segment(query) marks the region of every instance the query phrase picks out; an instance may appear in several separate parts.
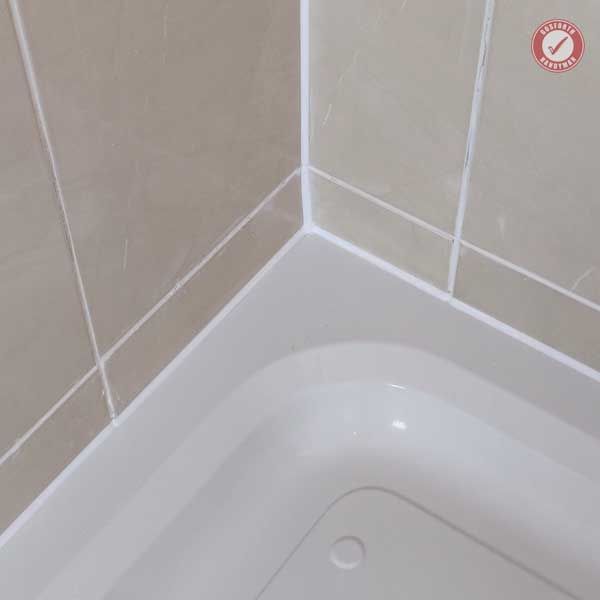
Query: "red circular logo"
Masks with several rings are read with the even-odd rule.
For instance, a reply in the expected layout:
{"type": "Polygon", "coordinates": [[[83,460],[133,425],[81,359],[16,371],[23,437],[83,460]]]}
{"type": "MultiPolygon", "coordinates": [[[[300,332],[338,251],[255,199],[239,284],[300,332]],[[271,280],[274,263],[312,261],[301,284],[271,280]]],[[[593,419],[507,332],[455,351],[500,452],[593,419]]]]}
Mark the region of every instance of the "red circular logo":
{"type": "Polygon", "coordinates": [[[552,19],[543,23],[537,28],[532,37],[531,48],[534,57],[539,66],[550,72],[557,73],[569,71],[579,64],[585,50],[585,42],[580,29],[568,20],[562,19],[552,19]]]}

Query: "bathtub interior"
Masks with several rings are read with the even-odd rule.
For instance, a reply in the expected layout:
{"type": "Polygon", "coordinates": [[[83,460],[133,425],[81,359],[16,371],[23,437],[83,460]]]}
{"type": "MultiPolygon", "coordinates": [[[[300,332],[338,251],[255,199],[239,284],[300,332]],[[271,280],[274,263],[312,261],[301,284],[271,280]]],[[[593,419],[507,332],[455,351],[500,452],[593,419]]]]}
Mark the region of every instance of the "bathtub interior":
{"type": "Polygon", "coordinates": [[[313,235],[299,243],[215,326],[197,338],[144,392],[119,425],[104,434],[6,541],[0,555],[1,597],[53,599],[76,598],[224,598],[365,597],[459,598],[501,597],[554,598],[596,598],[600,589],[600,415],[597,410],[598,384],[453,309],[313,235]]]}
{"type": "MultiPolygon", "coordinates": [[[[261,420],[239,446],[224,459],[219,469],[116,581],[106,597],[115,600],[130,598],[195,598],[200,591],[217,598],[352,597],[394,598],[399,591],[422,600],[444,590],[447,598],[480,598],[487,587],[487,598],[521,597],[534,599],[569,598],[585,581],[591,590],[598,586],[598,484],[440,399],[407,387],[378,381],[349,381],[311,386],[286,396],[273,395],[261,420]],[[356,569],[340,568],[330,556],[338,540],[349,538],[364,549],[365,558],[356,569]]],[[[232,407],[251,397],[262,403],[270,384],[288,365],[278,364],[233,394],[232,407]]],[[[179,453],[189,457],[190,446],[179,453]]],[[[350,548],[350,563],[357,553],[350,548]]]]}
{"type": "Polygon", "coordinates": [[[504,600],[508,598],[526,598],[530,600],[565,600],[567,596],[524,570],[398,496],[385,490],[366,489],[356,491],[341,499],[323,516],[269,583],[260,597],[266,600],[312,598],[387,599],[407,597],[423,600],[434,598],[453,600],[484,598],[491,600],[504,600]],[[354,536],[347,536],[349,529],[354,536]]]}

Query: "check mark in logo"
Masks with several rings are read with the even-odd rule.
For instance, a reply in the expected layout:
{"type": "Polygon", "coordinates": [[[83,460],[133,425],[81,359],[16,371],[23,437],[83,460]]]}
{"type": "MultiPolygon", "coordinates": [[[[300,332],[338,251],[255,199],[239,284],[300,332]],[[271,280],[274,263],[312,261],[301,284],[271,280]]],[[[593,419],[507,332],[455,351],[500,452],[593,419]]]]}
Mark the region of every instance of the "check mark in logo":
{"type": "Polygon", "coordinates": [[[549,50],[552,55],[555,55],[568,38],[570,36],[565,36],[555,47],[549,46],[548,47],[549,50]]]}

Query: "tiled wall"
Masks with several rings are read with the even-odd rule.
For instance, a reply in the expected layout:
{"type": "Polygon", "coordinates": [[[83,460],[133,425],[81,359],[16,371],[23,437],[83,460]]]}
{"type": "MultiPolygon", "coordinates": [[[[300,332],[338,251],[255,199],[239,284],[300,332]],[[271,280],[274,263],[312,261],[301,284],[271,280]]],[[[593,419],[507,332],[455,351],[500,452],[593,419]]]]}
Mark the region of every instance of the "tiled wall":
{"type": "Polygon", "coordinates": [[[445,292],[595,369],[600,371],[600,196],[597,185],[600,141],[600,5],[594,0],[451,0],[314,0],[311,4],[311,148],[313,217],[319,226],[428,281],[445,292]],[[561,74],[548,73],[535,64],[529,47],[535,27],[551,18],[568,18],[580,26],[587,41],[586,55],[574,70],[561,74]]]}
{"type": "Polygon", "coordinates": [[[299,156],[299,13],[298,0],[150,0],[77,2],[52,0],[0,0],[0,304],[0,532],[110,420],[112,408],[117,414],[300,227],[299,156]]]}

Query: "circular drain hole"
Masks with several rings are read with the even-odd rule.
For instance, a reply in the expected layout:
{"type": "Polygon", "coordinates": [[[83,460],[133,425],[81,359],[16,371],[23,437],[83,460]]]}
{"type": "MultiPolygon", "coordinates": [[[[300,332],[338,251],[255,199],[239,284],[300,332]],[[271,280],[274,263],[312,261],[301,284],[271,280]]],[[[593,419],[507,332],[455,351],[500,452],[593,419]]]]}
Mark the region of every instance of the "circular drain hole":
{"type": "Polygon", "coordinates": [[[333,564],[339,568],[345,570],[351,570],[357,567],[363,562],[365,555],[365,547],[362,541],[355,537],[346,536],[339,539],[332,545],[330,552],[330,559],[333,564]]]}

